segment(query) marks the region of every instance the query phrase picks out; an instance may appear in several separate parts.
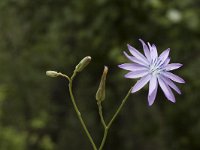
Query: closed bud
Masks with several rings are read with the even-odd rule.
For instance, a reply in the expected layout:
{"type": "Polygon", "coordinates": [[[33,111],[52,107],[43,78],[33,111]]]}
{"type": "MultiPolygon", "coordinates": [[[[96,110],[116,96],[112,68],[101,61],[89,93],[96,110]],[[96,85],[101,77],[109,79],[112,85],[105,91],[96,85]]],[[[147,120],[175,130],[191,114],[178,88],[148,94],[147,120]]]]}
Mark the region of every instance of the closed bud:
{"type": "Polygon", "coordinates": [[[88,56],[84,58],[83,58],[76,67],[75,70],[76,72],[80,72],[90,63],[91,59],[91,58],[92,57],[88,56]]]}
{"type": "Polygon", "coordinates": [[[101,79],[99,87],[96,94],[96,99],[98,102],[102,102],[105,98],[105,94],[106,92],[105,88],[106,82],[106,78],[108,70],[108,67],[106,66],[105,65],[104,69],[101,79]]]}
{"type": "Polygon", "coordinates": [[[59,73],[55,71],[46,71],[46,75],[50,77],[55,77],[59,76],[59,73]]]}

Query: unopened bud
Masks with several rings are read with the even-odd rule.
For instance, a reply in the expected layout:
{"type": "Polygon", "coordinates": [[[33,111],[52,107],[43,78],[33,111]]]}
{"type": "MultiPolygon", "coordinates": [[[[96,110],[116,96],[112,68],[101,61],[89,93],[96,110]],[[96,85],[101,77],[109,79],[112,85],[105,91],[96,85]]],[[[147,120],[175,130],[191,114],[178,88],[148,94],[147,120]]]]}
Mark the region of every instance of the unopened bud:
{"type": "Polygon", "coordinates": [[[105,98],[106,89],[105,91],[106,78],[108,70],[108,67],[106,66],[105,65],[104,69],[101,79],[99,87],[96,94],[96,100],[100,102],[102,102],[105,98]]]}
{"type": "Polygon", "coordinates": [[[80,72],[90,63],[91,59],[91,58],[92,57],[88,56],[86,57],[85,57],[81,60],[77,66],[76,65],[75,71],[80,72]]]}
{"type": "Polygon", "coordinates": [[[59,76],[59,73],[55,71],[46,71],[46,75],[50,77],[55,77],[59,76]]]}

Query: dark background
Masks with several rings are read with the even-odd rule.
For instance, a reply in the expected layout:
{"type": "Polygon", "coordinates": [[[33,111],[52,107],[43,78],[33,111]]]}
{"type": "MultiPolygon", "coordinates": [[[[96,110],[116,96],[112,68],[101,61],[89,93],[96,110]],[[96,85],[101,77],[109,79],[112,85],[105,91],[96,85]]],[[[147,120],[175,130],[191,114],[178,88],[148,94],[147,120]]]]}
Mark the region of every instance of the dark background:
{"type": "Polygon", "coordinates": [[[159,53],[169,47],[171,48],[170,56],[173,62],[179,62],[185,64],[182,68],[174,72],[186,80],[186,85],[178,85],[184,93],[180,96],[176,94],[176,105],[167,101],[160,89],[157,98],[152,107],[148,107],[147,99],[148,87],[130,96],[129,100],[118,117],[109,133],[105,148],[107,150],[200,150],[200,68],[200,0],[175,0],[171,1],[151,0],[0,0],[0,150],[90,150],[91,146],[82,129],[74,111],[68,94],[66,80],[59,78],[48,78],[45,74],[45,70],[56,70],[71,75],[75,66],[83,57],[90,55],[93,59],[91,63],[82,73],[78,75],[74,84],[74,90],[78,105],[96,143],[100,143],[103,132],[97,110],[95,95],[104,65],[109,67],[107,86],[107,97],[103,104],[106,121],[108,121],[125,95],[128,90],[137,81],[123,78],[125,72],[116,66],[127,61],[122,52],[127,49],[126,44],[130,43],[142,52],[142,47],[138,40],[139,38],[157,45],[159,53]]]}

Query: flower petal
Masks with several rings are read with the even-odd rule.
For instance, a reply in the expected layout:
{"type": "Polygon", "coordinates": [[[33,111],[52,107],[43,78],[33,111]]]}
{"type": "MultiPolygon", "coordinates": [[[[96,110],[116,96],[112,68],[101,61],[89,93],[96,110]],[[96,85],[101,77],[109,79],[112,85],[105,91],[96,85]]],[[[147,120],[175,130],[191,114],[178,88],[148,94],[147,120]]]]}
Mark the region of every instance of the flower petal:
{"type": "Polygon", "coordinates": [[[155,45],[153,44],[151,47],[150,51],[151,55],[151,59],[152,57],[154,61],[158,56],[157,49],[155,45]]]}
{"type": "Polygon", "coordinates": [[[118,67],[126,70],[132,71],[141,70],[145,70],[146,69],[147,71],[147,68],[141,65],[133,63],[123,63],[125,64],[118,65],[118,67]]]}
{"type": "Polygon", "coordinates": [[[139,80],[137,82],[132,89],[131,93],[134,93],[138,91],[142,88],[148,83],[151,78],[151,75],[149,74],[143,77],[139,80]]]}
{"type": "Polygon", "coordinates": [[[145,68],[145,70],[141,70],[130,72],[125,75],[126,78],[139,78],[144,76],[148,74],[148,72],[145,68]]]}
{"type": "Polygon", "coordinates": [[[167,49],[160,54],[159,59],[161,62],[160,64],[163,64],[168,57],[169,56],[170,48],[167,49]]]}
{"type": "MultiPolygon", "coordinates": [[[[154,90],[151,92],[151,95],[149,90],[149,92],[148,97],[148,102],[150,107],[154,102],[157,94],[158,85],[158,81],[157,83],[154,90]]],[[[150,90],[150,87],[149,89],[150,90]]]]}
{"type": "Polygon", "coordinates": [[[160,76],[161,79],[168,85],[173,89],[179,94],[181,94],[181,91],[180,90],[170,79],[163,76],[160,76]]]}
{"type": "Polygon", "coordinates": [[[175,99],[174,95],[171,90],[169,86],[160,78],[158,78],[158,81],[161,88],[168,100],[170,100],[170,101],[175,103],[175,99]]]}
{"type": "Polygon", "coordinates": [[[179,63],[170,63],[172,64],[168,64],[165,68],[168,72],[169,71],[177,69],[181,67],[183,65],[179,63]]]}
{"type": "Polygon", "coordinates": [[[170,72],[164,72],[161,74],[168,78],[172,80],[173,81],[177,82],[178,83],[185,83],[184,79],[183,79],[180,77],[170,72]]]}
{"type": "Polygon", "coordinates": [[[123,52],[126,57],[127,57],[131,62],[134,57],[129,55],[128,55],[125,51],[123,52]]]}
{"type": "Polygon", "coordinates": [[[146,58],[145,58],[143,54],[142,54],[137,50],[133,47],[131,45],[127,44],[129,50],[131,54],[139,60],[145,63],[146,64],[148,64],[148,62],[146,58]]]}
{"type": "Polygon", "coordinates": [[[152,48],[150,43],[148,42],[147,42],[149,49],[150,51],[151,49],[152,48]]]}
{"type": "Polygon", "coordinates": [[[151,62],[151,60],[150,51],[148,47],[141,38],[140,40],[139,38],[139,40],[142,44],[143,46],[143,50],[146,57],[149,62],[151,62]]]}
{"type": "Polygon", "coordinates": [[[157,77],[156,76],[152,76],[149,83],[149,95],[153,94],[152,93],[155,89],[157,85],[157,77]]]}
{"type": "Polygon", "coordinates": [[[162,67],[164,67],[168,65],[170,61],[170,58],[169,57],[163,62],[162,67]]]}
{"type": "Polygon", "coordinates": [[[149,66],[147,64],[142,61],[138,60],[136,57],[130,56],[125,52],[124,51],[125,56],[131,61],[138,64],[145,66],[149,66]]]}

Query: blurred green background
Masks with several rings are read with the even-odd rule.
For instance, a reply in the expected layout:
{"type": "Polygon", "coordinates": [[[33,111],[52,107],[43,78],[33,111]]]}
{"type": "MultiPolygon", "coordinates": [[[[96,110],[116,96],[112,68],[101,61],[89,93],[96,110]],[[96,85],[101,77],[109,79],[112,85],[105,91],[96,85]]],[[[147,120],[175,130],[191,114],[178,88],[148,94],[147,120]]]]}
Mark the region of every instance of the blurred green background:
{"type": "Polygon", "coordinates": [[[183,94],[180,96],[176,94],[176,105],[166,100],[160,89],[157,99],[152,107],[148,107],[147,99],[148,87],[133,95],[129,99],[109,133],[105,148],[107,150],[200,150],[200,68],[200,0],[175,0],[171,1],[151,0],[0,0],[0,119],[0,150],[90,150],[91,146],[83,131],[72,107],[67,88],[67,82],[61,78],[48,78],[45,74],[45,70],[56,70],[70,75],[78,62],[84,57],[89,55],[93,58],[92,62],[76,79],[74,89],[78,105],[96,143],[100,143],[103,131],[97,110],[95,95],[104,65],[109,67],[107,86],[107,98],[103,104],[105,117],[107,122],[112,115],[128,90],[136,81],[123,78],[125,72],[116,66],[127,61],[122,52],[127,49],[126,44],[130,43],[141,51],[142,47],[138,40],[139,38],[156,44],[160,53],[170,46],[172,62],[184,63],[184,67],[175,72],[186,80],[186,85],[179,85],[183,94]]]}

